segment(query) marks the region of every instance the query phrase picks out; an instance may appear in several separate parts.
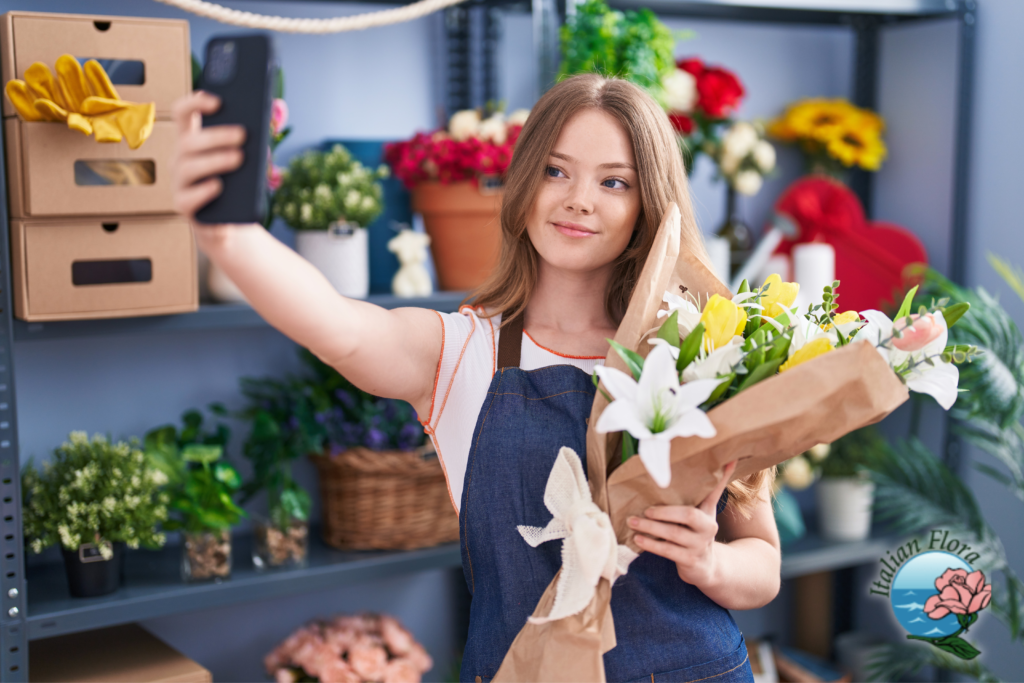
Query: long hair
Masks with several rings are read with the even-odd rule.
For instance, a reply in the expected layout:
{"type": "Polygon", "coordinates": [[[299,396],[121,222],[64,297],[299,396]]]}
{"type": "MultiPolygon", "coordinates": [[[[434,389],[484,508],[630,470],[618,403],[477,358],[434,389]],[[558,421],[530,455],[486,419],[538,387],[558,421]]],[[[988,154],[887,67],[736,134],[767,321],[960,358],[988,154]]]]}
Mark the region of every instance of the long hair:
{"type": "MultiPolygon", "coordinates": [[[[502,326],[523,312],[532,296],[538,277],[540,258],[527,233],[527,221],[551,153],[565,123],[582,110],[595,109],[605,112],[618,121],[629,137],[635,157],[641,200],[641,210],[628,246],[616,260],[605,294],[606,313],[616,324],[621,321],[653,243],[655,234],[671,202],[677,205],[681,214],[681,248],[694,254],[705,263],[709,262],[691,203],[689,187],[675,133],[664,110],[645,91],[628,81],[583,73],[560,82],[543,95],[531,111],[517,141],[506,176],[500,218],[502,240],[498,264],[491,277],[474,292],[472,304],[486,316],[502,315],[502,326]]],[[[730,500],[743,512],[750,508],[768,470],[729,485],[730,500]]]]}

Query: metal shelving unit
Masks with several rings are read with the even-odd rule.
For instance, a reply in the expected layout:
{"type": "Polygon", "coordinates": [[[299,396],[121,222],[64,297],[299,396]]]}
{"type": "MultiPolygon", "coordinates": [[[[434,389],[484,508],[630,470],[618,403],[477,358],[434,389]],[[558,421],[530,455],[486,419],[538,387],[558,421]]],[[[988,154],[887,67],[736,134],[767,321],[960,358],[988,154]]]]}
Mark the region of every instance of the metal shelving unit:
{"type": "MultiPolygon", "coordinates": [[[[127,586],[111,596],[92,599],[70,599],[60,564],[33,570],[31,599],[27,599],[22,531],[16,399],[12,370],[15,346],[37,340],[92,336],[131,335],[263,327],[265,323],[247,306],[209,305],[192,314],[145,318],[24,324],[13,319],[7,211],[0,211],[0,537],[0,681],[28,680],[28,640],[148,618],[328,588],[342,582],[351,583],[416,571],[458,566],[460,558],[457,544],[404,553],[340,553],[311,542],[307,568],[261,574],[249,567],[238,567],[228,582],[185,586],[178,576],[177,547],[153,553],[133,553],[128,559],[127,586]]],[[[866,107],[876,104],[878,75],[878,32],[888,24],[951,18],[958,22],[959,38],[951,272],[954,281],[964,276],[975,13],[976,0],[609,0],[616,8],[648,7],[663,15],[747,22],[846,25],[857,34],[853,101],[866,107]]],[[[447,9],[449,42],[446,104],[450,108],[474,105],[473,73],[482,71],[479,93],[486,98],[496,93],[494,51],[501,20],[492,10],[501,5],[528,7],[533,17],[535,57],[539,66],[539,92],[551,85],[557,67],[558,28],[575,0],[530,0],[529,4],[494,0],[473,0],[463,8],[447,9]],[[473,32],[469,12],[484,9],[481,32],[473,32]]],[[[848,544],[827,543],[811,536],[784,549],[783,578],[856,566],[880,557],[894,541],[884,537],[848,544]]],[[[392,297],[371,297],[371,301],[387,307],[418,305],[445,311],[457,310],[462,294],[443,293],[424,300],[397,300],[392,297]]],[[[870,200],[871,178],[865,175],[856,179],[855,188],[863,199],[870,200]]],[[[0,205],[6,206],[5,167],[0,163],[0,205]]],[[[946,457],[955,462],[956,443],[950,442],[946,457]]],[[[246,557],[245,539],[239,539],[238,557],[246,557]]]]}

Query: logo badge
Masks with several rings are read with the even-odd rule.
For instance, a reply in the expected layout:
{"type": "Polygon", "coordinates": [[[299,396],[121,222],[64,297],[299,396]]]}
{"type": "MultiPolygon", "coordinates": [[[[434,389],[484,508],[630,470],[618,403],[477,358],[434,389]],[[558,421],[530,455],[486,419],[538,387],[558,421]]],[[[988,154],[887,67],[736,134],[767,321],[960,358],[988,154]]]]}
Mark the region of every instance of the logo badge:
{"type": "Polygon", "coordinates": [[[902,564],[892,580],[889,598],[895,615],[900,624],[908,633],[908,639],[926,642],[964,660],[973,659],[981,652],[963,637],[978,618],[978,613],[988,605],[991,599],[991,584],[987,584],[983,572],[976,570],[962,558],[950,552],[935,550],[913,555],[902,564]]]}

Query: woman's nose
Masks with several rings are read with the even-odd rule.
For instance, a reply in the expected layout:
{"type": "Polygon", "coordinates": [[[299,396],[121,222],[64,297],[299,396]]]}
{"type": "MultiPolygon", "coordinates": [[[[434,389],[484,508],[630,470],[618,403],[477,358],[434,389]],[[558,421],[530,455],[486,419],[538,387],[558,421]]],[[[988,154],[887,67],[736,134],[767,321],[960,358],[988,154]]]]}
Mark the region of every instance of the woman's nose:
{"type": "Polygon", "coordinates": [[[570,184],[565,200],[564,207],[568,210],[584,214],[589,214],[593,212],[593,202],[589,192],[588,184],[577,181],[570,184]]]}

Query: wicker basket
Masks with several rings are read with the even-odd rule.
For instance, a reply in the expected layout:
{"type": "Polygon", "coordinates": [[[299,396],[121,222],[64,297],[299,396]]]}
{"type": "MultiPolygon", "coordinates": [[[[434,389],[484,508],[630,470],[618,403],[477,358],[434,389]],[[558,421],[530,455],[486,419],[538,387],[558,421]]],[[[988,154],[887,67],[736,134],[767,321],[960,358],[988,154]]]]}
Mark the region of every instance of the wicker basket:
{"type": "Polygon", "coordinates": [[[426,547],[459,540],[459,520],[451,502],[442,468],[437,457],[422,451],[374,451],[357,447],[332,456],[313,456],[319,475],[323,519],[322,532],[325,543],[336,548],[349,550],[380,549],[409,549],[426,547]]]}

